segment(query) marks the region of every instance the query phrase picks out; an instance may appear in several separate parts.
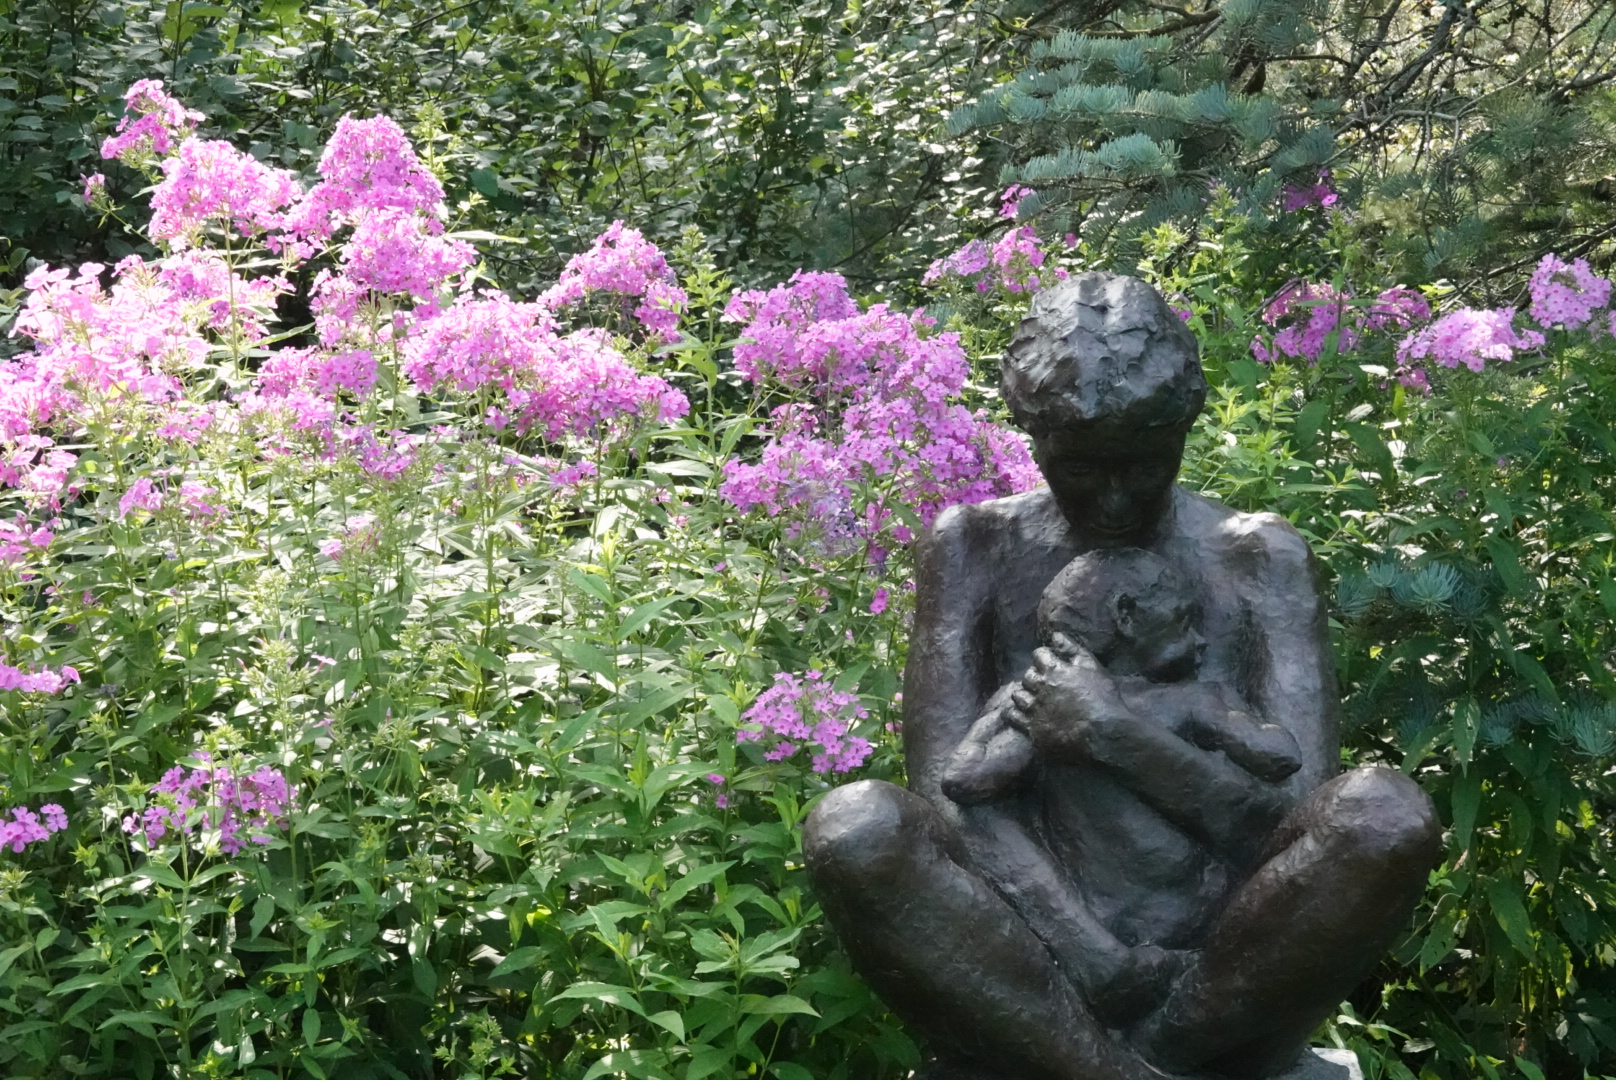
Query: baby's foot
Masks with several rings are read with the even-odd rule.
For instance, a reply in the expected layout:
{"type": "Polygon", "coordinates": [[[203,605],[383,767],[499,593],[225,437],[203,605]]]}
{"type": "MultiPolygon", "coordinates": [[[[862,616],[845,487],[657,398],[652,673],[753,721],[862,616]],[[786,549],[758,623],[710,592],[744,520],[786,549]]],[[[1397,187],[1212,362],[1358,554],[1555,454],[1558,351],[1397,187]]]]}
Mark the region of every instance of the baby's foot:
{"type": "Polygon", "coordinates": [[[1161,1004],[1173,982],[1187,965],[1192,954],[1183,950],[1168,950],[1152,945],[1141,945],[1131,949],[1126,963],[1095,994],[1091,1005],[1098,1018],[1109,1027],[1117,1029],[1127,1028],[1161,1004]]]}

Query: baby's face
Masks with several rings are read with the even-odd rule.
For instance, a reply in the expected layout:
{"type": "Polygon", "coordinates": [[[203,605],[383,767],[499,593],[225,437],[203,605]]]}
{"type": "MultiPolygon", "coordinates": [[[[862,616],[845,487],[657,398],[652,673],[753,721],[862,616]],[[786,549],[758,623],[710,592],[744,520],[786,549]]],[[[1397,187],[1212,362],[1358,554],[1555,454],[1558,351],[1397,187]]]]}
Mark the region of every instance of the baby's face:
{"type": "Polygon", "coordinates": [[[1118,625],[1118,645],[1110,659],[1113,670],[1141,675],[1153,682],[1175,682],[1194,678],[1207,643],[1195,627],[1196,615],[1194,604],[1188,598],[1164,595],[1136,599],[1125,622],[1118,625]]]}

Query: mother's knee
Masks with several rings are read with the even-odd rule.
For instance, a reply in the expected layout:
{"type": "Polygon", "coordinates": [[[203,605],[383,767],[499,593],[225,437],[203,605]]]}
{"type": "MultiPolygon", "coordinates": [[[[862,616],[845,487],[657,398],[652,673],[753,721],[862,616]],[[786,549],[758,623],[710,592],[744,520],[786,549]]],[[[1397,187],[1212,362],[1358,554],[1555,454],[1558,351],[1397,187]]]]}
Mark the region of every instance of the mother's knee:
{"type": "Polygon", "coordinates": [[[858,886],[900,880],[932,838],[927,835],[935,830],[935,810],[916,794],[887,782],[865,780],[834,789],[820,800],[805,823],[803,845],[809,871],[819,888],[830,884],[858,886]]]}
{"type": "Polygon", "coordinates": [[[1441,826],[1430,798],[1414,781],[1397,771],[1382,767],[1363,767],[1334,778],[1319,793],[1326,796],[1321,807],[1326,833],[1344,848],[1343,855],[1366,862],[1405,867],[1422,875],[1437,863],[1441,849],[1441,826]]]}

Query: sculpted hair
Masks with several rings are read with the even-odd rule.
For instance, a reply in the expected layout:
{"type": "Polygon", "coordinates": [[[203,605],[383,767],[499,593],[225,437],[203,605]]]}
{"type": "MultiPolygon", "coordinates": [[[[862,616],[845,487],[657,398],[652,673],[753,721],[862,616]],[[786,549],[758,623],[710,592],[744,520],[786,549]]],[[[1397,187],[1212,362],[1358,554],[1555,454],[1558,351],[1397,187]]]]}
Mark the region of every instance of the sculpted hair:
{"type": "Polygon", "coordinates": [[[1184,583],[1168,563],[1157,554],[1138,548],[1100,549],[1073,559],[1044,589],[1037,613],[1040,637],[1046,643],[1058,632],[1065,633],[1091,652],[1102,663],[1107,663],[1121,641],[1116,618],[1120,605],[1135,603],[1162,593],[1177,597],[1183,593],[1184,583]]]}
{"type": "Polygon", "coordinates": [[[1207,390],[1195,338],[1154,287],[1136,278],[1109,273],[1082,273],[1036,295],[1002,361],[1002,392],[1018,424],[1036,438],[1059,429],[1137,431],[1143,427],[1186,431],[1203,406],[1207,390]]]}

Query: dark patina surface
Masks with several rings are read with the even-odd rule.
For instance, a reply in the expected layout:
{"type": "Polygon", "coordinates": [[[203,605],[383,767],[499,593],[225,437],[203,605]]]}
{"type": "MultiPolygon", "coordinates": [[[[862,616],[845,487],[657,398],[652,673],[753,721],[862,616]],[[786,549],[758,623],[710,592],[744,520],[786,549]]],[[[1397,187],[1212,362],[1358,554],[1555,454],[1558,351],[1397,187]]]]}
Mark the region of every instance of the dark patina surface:
{"type": "Polygon", "coordinates": [[[1038,295],[1004,362],[1005,397],[1031,438],[1047,488],[942,514],[919,548],[916,615],[905,680],[904,733],[910,788],[865,781],[831,791],[813,812],[804,837],[809,869],[827,914],[865,978],[925,1042],[934,1076],[978,1080],[1129,1080],[1167,1075],[1264,1078],[1294,1070],[1311,1031],[1369,972],[1405,923],[1439,851],[1439,826],[1427,797],[1405,776],[1378,768],[1340,773],[1335,692],[1323,605],[1306,543],[1281,517],[1238,513],[1175,485],[1186,433],[1206,395],[1194,339],[1154,289],[1131,277],[1085,273],[1038,295]],[[1206,642],[1192,681],[1154,686],[1067,639],[1041,644],[1037,612],[1046,587],[1077,555],[1124,546],[1155,552],[1194,593],[1198,635],[1206,642]],[[1282,728],[1300,768],[1250,771],[1213,743],[1187,737],[1162,715],[1207,700],[1235,702],[1252,730],[1282,728]],[[1011,733],[967,753],[1030,753],[1029,781],[1003,791],[958,781],[960,748],[988,709],[1002,709],[1011,733]]]}

